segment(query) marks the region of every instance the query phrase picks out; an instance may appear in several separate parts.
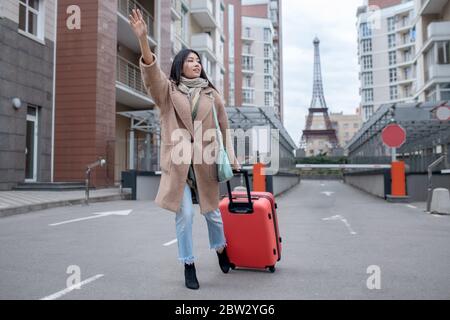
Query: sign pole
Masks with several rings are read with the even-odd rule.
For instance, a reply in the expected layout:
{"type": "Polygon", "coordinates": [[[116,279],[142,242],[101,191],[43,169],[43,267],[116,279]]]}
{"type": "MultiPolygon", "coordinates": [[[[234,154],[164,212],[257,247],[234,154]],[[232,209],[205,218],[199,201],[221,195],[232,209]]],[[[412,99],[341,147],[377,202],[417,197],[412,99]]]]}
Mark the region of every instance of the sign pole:
{"type": "Polygon", "coordinates": [[[395,148],[391,148],[391,158],[392,162],[396,162],[397,161],[396,154],[396,148],[394,147],[395,148]]]}

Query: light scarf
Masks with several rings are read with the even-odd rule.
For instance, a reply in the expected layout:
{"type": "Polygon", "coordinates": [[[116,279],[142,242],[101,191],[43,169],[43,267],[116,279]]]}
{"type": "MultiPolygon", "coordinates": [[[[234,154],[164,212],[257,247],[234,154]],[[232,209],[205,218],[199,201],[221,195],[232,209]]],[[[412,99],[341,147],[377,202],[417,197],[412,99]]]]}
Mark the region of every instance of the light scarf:
{"type": "Polygon", "coordinates": [[[200,93],[203,88],[207,88],[209,86],[209,82],[207,80],[200,77],[192,79],[187,78],[181,75],[181,79],[178,88],[182,93],[187,94],[190,101],[191,107],[191,112],[193,111],[192,109],[195,105],[200,97],[200,93]]]}

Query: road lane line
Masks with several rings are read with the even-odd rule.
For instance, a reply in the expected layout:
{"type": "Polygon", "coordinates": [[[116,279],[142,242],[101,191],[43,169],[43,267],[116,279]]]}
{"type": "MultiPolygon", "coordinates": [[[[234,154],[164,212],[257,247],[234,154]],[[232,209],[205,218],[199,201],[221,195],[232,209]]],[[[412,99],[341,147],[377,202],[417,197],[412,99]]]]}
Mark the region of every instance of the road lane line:
{"type": "Polygon", "coordinates": [[[356,235],[357,233],[353,230],[351,226],[348,222],[343,216],[339,215],[337,215],[330,217],[326,218],[322,218],[323,221],[338,220],[339,220],[345,224],[348,230],[351,235],[356,235]]]}
{"type": "Polygon", "coordinates": [[[59,298],[78,288],[81,288],[81,286],[85,285],[98,279],[104,276],[103,274],[97,274],[99,275],[94,276],[79,283],[71,286],[67,288],[53,294],[40,299],[41,300],[54,300],[59,298]]]}
{"type": "Polygon", "coordinates": [[[407,204],[406,206],[410,208],[417,209],[417,207],[413,205],[407,204]]]}
{"type": "Polygon", "coordinates": [[[162,245],[165,246],[169,246],[177,242],[177,239],[175,239],[173,240],[168,242],[162,245]]]}

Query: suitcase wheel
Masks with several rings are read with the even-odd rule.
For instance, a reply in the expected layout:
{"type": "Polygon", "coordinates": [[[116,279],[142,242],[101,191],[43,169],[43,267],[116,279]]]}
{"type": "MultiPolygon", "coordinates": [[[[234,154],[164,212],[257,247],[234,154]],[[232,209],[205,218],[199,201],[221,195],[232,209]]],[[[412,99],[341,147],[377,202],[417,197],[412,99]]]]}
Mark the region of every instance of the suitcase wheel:
{"type": "Polygon", "coordinates": [[[271,266],[268,268],[271,273],[274,273],[276,269],[275,270],[275,266],[271,266]]]}

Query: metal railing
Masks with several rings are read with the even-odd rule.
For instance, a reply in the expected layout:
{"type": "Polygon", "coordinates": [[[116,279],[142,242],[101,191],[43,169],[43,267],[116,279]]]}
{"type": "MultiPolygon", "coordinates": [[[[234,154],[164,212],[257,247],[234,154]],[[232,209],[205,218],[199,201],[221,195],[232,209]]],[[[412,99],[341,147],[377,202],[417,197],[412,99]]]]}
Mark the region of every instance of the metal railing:
{"type": "Polygon", "coordinates": [[[141,76],[140,68],[136,65],[127,60],[120,56],[117,56],[117,75],[116,80],[121,83],[140,93],[146,94],[146,92],[141,76]]]}
{"type": "Polygon", "coordinates": [[[128,17],[132,12],[133,9],[137,8],[142,12],[143,16],[148,28],[148,35],[154,38],[154,18],[140,3],[135,0],[118,0],[118,11],[122,14],[128,19],[128,17]]]}

